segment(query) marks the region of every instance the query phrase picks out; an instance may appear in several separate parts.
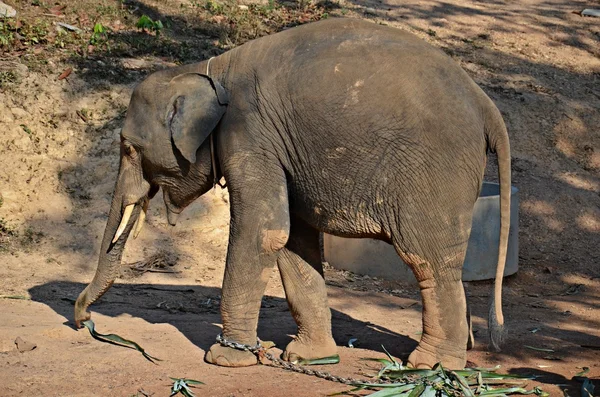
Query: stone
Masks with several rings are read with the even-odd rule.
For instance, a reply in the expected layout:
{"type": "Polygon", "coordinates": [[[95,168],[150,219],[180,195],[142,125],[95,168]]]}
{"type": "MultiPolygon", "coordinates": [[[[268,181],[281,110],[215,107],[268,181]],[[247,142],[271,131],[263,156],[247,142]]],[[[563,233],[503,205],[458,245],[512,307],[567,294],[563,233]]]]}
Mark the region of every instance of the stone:
{"type": "Polygon", "coordinates": [[[0,18],[14,18],[17,14],[16,10],[12,7],[0,1],[0,18]]]}
{"type": "Polygon", "coordinates": [[[16,108],[11,108],[11,111],[13,115],[16,119],[21,119],[25,118],[29,116],[29,113],[25,110],[21,108],[18,108],[14,107],[16,108]]]}
{"type": "Polygon", "coordinates": [[[22,353],[34,350],[37,346],[35,343],[23,340],[20,336],[15,339],[15,343],[18,351],[22,353]]]}
{"type": "Polygon", "coordinates": [[[245,6],[252,5],[267,5],[269,4],[269,0],[239,0],[238,3],[240,5],[247,5],[245,6]]]}
{"type": "Polygon", "coordinates": [[[4,104],[0,103],[0,123],[10,123],[14,122],[14,118],[11,111],[4,104]]]}
{"type": "Polygon", "coordinates": [[[0,72],[12,72],[21,78],[28,76],[29,70],[27,66],[15,61],[10,61],[0,60],[0,72]]]}
{"type": "Polygon", "coordinates": [[[156,69],[163,69],[178,66],[174,63],[165,61],[158,59],[154,59],[146,60],[148,59],[130,58],[125,58],[121,60],[121,65],[126,69],[133,70],[156,69]]]}

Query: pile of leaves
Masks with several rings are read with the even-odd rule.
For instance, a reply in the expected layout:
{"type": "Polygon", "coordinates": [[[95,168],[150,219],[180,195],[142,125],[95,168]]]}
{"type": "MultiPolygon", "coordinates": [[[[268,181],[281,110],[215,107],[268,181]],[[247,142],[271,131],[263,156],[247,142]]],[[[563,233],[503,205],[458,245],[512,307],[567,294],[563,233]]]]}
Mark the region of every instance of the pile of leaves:
{"type": "Polygon", "coordinates": [[[530,377],[515,375],[499,374],[495,371],[500,367],[490,368],[475,368],[456,371],[451,371],[444,368],[439,364],[432,369],[419,369],[407,368],[397,361],[386,351],[389,359],[362,359],[381,363],[385,365],[376,376],[377,381],[370,383],[352,383],[354,389],[339,394],[344,394],[361,390],[376,390],[370,397],[458,397],[462,396],[471,397],[480,396],[499,397],[517,394],[524,395],[550,396],[537,387],[532,390],[523,389],[524,384],[530,377]]]}

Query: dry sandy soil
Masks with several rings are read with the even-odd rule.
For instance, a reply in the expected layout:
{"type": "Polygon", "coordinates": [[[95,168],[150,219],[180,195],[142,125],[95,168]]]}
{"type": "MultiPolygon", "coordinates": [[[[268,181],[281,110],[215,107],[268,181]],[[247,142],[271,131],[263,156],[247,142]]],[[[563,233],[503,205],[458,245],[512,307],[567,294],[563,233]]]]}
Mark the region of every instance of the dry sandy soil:
{"type": "MultiPolygon", "coordinates": [[[[155,366],[133,350],[97,342],[85,331],[72,328],[73,301],[93,275],[118,165],[120,127],[133,85],[152,70],[172,64],[204,59],[237,43],[215,44],[218,40],[186,13],[191,2],[143,0],[126,2],[126,12],[136,19],[143,13],[170,23],[161,34],[176,48],[193,48],[189,53],[160,53],[139,47],[126,51],[101,50],[77,56],[59,50],[47,53],[35,43],[3,53],[3,62],[12,61],[17,78],[0,88],[0,303],[0,396],[34,395],[63,396],[168,396],[171,376],[198,379],[207,384],[196,389],[201,396],[317,396],[347,390],[345,386],[265,366],[236,369],[214,367],[203,362],[203,355],[220,330],[219,299],[228,233],[228,208],[226,191],[211,192],[186,209],[178,226],[169,228],[161,200],[152,201],[147,223],[139,238],[128,242],[121,279],[92,309],[98,332],[115,333],[136,341],[162,361],[155,366]],[[17,336],[38,346],[32,351],[18,352],[14,342],[17,336]],[[145,273],[129,269],[139,263],[156,265],[145,273]],[[69,67],[73,72],[64,80],[57,77],[69,67]]],[[[528,387],[539,385],[553,396],[579,396],[580,383],[571,378],[585,367],[590,367],[588,375],[600,390],[600,18],[585,18],[572,12],[600,5],[599,1],[531,0],[523,1],[405,0],[361,1],[345,0],[326,4],[329,15],[369,19],[415,33],[452,56],[495,101],[505,117],[512,141],[513,184],[520,189],[520,271],[505,281],[505,314],[510,332],[504,353],[490,354],[486,348],[486,309],[491,283],[471,282],[466,288],[473,308],[477,345],[469,354],[470,363],[480,366],[500,365],[503,372],[539,375],[528,387]],[[552,350],[545,352],[529,349],[525,345],[552,350]]],[[[419,340],[421,299],[413,286],[351,274],[330,268],[326,271],[335,338],[340,346],[341,363],[325,368],[335,374],[360,377],[375,370],[360,357],[383,357],[381,345],[403,360],[419,340]],[[344,347],[350,338],[358,338],[357,348],[344,347]]],[[[285,301],[279,275],[274,271],[263,304],[259,328],[260,337],[284,348],[296,330],[285,301]]],[[[82,27],[87,18],[76,10],[91,2],[58,1],[47,6],[68,5],[62,17],[42,15],[48,11],[27,1],[13,3],[22,17],[41,18],[52,28],[57,20],[82,27]]],[[[112,21],[113,41],[135,37],[119,34],[119,21],[112,21]]],[[[97,0],[96,7],[117,7],[118,2],[97,0]]],[[[220,23],[219,17],[201,23],[220,23]]]]}

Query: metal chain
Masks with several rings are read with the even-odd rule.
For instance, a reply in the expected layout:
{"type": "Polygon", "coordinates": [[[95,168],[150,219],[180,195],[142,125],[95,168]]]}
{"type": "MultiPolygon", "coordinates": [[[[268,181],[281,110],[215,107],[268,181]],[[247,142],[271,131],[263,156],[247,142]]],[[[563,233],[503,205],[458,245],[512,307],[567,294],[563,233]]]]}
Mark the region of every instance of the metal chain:
{"type": "Polygon", "coordinates": [[[230,341],[224,338],[222,334],[216,336],[216,341],[223,346],[243,351],[248,351],[256,354],[259,350],[263,349],[261,342],[261,340],[257,338],[257,344],[253,346],[252,345],[242,344],[234,341],[230,341]]]}
{"type": "MultiPolygon", "coordinates": [[[[260,339],[257,339],[257,344],[253,346],[232,341],[225,339],[221,333],[216,337],[216,341],[223,346],[238,350],[251,352],[258,356],[260,362],[264,364],[262,359],[265,358],[271,362],[270,366],[281,368],[286,370],[313,376],[330,381],[349,385],[362,383],[381,384],[395,384],[393,383],[405,384],[406,382],[415,381],[416,377],[407,376],[400,380],[392,380],[384,376],[375,380],[369,380],[352,378],[348,378],[337,376],[325,371],[313,370],[297,364],[279,359],[265,349],[262,345],[260,339]]],[[[434,383],[423,379],[424,384],[433,386],[434,383]]]]}

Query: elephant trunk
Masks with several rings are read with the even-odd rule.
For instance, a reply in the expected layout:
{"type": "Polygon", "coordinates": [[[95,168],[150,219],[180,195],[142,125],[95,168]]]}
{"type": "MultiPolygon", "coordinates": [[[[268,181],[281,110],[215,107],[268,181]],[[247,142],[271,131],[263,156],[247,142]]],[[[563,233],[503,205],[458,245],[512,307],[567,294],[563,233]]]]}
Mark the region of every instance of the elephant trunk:
{"type": "Polygon", "coordinates": [[[100,252],[98,264],[95,275],[91,283],[80,294],[75,304],[75,322],[77,327],[81,327],[81,322],[88,320],[91,316],[87,309],[90,305],[102,296],[112,285],[118,274],[124,247],[129,234],[140,213],[141,205],[131,204],[127,205],[122,212],[123,202],[123,195],[117,182],[111,205],[107,223],[105,229],[100,252]]]}

